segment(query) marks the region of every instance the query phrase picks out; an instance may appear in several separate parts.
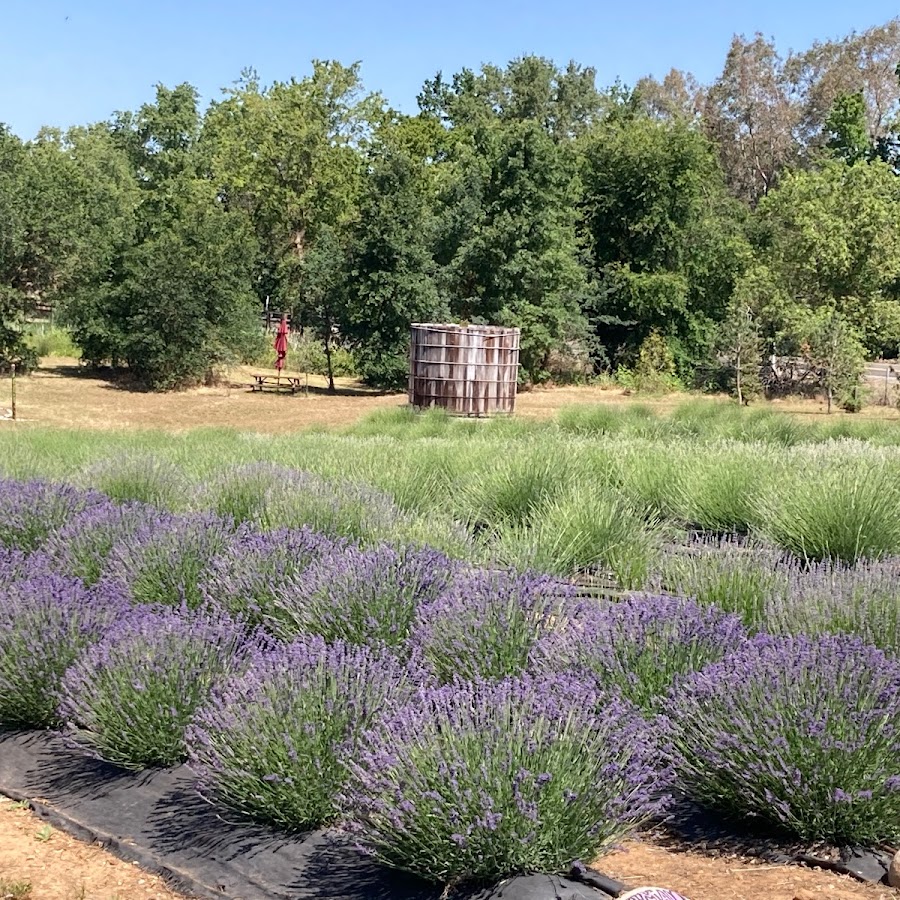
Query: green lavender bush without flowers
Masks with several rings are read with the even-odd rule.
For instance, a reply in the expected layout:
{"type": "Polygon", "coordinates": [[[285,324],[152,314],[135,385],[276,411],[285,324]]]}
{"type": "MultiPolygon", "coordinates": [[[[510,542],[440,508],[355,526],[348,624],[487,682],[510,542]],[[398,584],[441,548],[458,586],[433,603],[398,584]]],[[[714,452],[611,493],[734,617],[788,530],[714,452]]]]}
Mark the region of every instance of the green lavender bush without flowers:
{"type": "Polygon", "coordinates": [[[566,576],[578,571],[599,571],[612,574],[620,585],[627,588],[642,587],[660,550],[662,534],[659,524],[637,507],[608,490],[591,493],[575,489],[539,508],[533,525],[501,527],[486,543],[484,554],[486,560],[523,569],[533,569],[566,576]]]}
{"type": "Polygon", "coordinates": [[[761,635],[675,687],[667,707],[682,788],[696,802],[743,822],[754,819],[773,825],[804,840],[840,845],[875,846],[900,842],[900,662],[851,635],[773,637],[761,635]]]}
{"type": "Polygon", "coordinates": [[[337,641],[329,645],[319,636],[306,636],[291,644],[251,654],[246,673],[221,681],[199,712],[187,733],[191,767],[197,774],[202,794],[250,818],[266,822],[288,831],[300,831],[334,821],[338,816],[337,797],[346,779],[343,755],[353,755],[360,735],[388,705],[406,698],[422,678],[415,666],[403,666],[391,655],[337,641]]]}
{"type": "Polygon", "coordinates": [[[60,714],[71,742],[91,754],[128,769],[174,765],[186,759],[185,729],[217,680],[241,670],[252,648],[270,646],[270,641],[259,634],[249,634],[244,624],[213,608],[195,609],[139,606],[107,630],[103,638],[79,656],[65,674],[61,688],[60,714]]]}
{"type": "Polygon", "coordinates": [[[798,466],[760,497],[758,518],[762,532],[771,540],[800,558],[816,560],[831,559],[852,563],[863,558],[875,559],[900,553],[900,517],[895,514],[900,505],[900,484],[893,461],[867,449],[849,446],[824,455],[820,452],[806,452],[801,458],[804,468],[798,466]],[[814,477],[809,474],[809,468],[815,471],[814,477]]]}
{"type": "Polygon", "coordinates": [[[180,511],[189,508],[193,485],[180,467],[160,455],[139,451],[127,451],[111,456],[88,467],[78,478],[81,483],[98,489],[117,502],[138,501],[172,511],[180,511]]]}

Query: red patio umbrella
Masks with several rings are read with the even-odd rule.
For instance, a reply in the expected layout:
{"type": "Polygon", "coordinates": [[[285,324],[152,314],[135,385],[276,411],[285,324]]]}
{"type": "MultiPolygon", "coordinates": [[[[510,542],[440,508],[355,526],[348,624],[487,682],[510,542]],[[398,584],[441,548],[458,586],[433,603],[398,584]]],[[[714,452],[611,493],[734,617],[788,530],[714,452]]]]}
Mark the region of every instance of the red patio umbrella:
{"type": "Polygon", "coordinates": [[[277,356],[275,363],[275,367],[278,371],[278,377],[280,381],[280,373],[283,368],[288,348],[288,336],[289,332],[287,323],[286,316],[282,316],[273,346],[276,352],[277,356]]]}

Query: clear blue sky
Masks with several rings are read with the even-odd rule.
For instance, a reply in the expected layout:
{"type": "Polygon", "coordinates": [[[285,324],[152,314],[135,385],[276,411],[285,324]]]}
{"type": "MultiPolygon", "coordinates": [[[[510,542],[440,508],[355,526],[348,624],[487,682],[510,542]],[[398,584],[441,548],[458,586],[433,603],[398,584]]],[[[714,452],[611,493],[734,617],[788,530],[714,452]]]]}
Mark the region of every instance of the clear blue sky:
{"type": "Polygon", "coordinates": [[[760,32],[775,37],[782,51],[805,48],[816,39],[827,39],[882,23],[898,13],[897,0],[753,0],[742,2],[723,0],[612,2],[605,0],[457,0],[450,2],[323,0],[218,0],[0,0],[0,120],[27,139],[43,124],[65,127],[107,118],[114,110],[133,109],[153,98],[153,85],[189,81],[200,90],[204,104],[237,78],[242,67],[255,66],[264,83],[307,74],[312,57],[362,63],[366,88],[382,91],[395,108],[415,113],[415,97],[423,81],[440,69],[446,74],[487,62],[502,64],[524,53],[536,53],[564,63],[571,59],[596,67],[601,87],[619,78],[629,85],[645,74],[664,75],[672,66],[692,71],[702,82],[711,80],[719,73],[732,34],[760,32]]]}

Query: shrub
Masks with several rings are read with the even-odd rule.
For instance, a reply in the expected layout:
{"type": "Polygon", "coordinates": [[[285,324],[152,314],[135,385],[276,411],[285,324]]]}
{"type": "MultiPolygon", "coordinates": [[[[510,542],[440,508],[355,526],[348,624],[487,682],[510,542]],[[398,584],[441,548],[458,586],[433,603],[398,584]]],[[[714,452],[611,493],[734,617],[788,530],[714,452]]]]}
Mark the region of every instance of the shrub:
{"type": "Polygon", "coordinates": [[[204,599],[200,585],[201,576],[211,561],[231,545],[235,533],[231,521],[212,515],[194,514],[167,518],[159,522],[148,523],[116,543],[110,552],[108,570],[110,578],[126,586],[136,603],[200,606],[204,599]]]}
{"type": "Polygon", "coordinates": [[[336,799],[346,777],[340,754],[354,752],[361,732],[385,706],[410,692],[416,674],[388,655],[338,642],[329,646],[319,636],[308,636],[280,649],[255,655],[246,673],[223,681],[200,711],[188,732],[191,766],[198,774],[200,789],[206,796],[245,815],[293,832],[319,826],[337,817],[336,799]]]}
{"type": "Polygon", "coordinates": [[[764,631],[781,634],[803,634],[844,633],[858,635],[867,643],[900,656],[900,559],[871,562],[862,560],[852,567],[837,563],[823,562],[808,567],[795,563],[784,566],[783,575],[788,585],[787,590],[773,595],[765,611],[764,631]]]}
{"type": "Polygon", "coordinates": [[[574,588],[550,576],[526,573],[480,570],[459,577],[440,597],[420,607],[411,640],[424,661],[441,681],[448,682],[456,678],[500,678],[525,672],[532,645],[547,629],[559,627],[580,609],[574,598],[574,588]]]}
{"type": "Polygon", "coordinates": [[[216,679],[238,670],[248,649],[248,635],[244,624],[212,609],[162,608],[136,608],[76,660],[63,679],[60,711],[73,742],[98,757],[126,768],[173,765],[185,759],[184,731],[200,704],[206,699],[216,679]]]}
{"type": "Polygon", "coordinates": [[[97,583],[107,571],[108,559],[119,541],[132,541],[140,531],[151,532],[170,526],[174,520],[172,516],[146,504],[140,503],[121,504],[108,502],[90,508],[74,516],[61,528],[51,533],[44,544],[44,550],[52,565],[59,571],[79,577],[88,585],[97,583]]]}
{"type": "MultiPolygon", "coordinates": [[[[844,459],[835,454],[812,472],[806,467],[798,467],[793,479],[783,480],[762,498],[759,519],[768,538],[798,556],[814,560],[833,559],[851,563],[863,558],[876,559],[887,555],[900,554],[900,518],[894,514],[900,503],[900,490],[895,473],[887,466],[860,454],[848,455],[844,459]]],[[[808,460],[811,466],[819,461],[811,453],[808,460]]]]}
{"type": "Polygon", "coordinates": [[[658,761],[660,749],[648,724],[626,703],[604,696],[587,683],[570,677],[538,678],[526,676],[495,682],[459,682],[440,688],[422,688],[410,703],[391,709],[366,733],[347,763],[351,775],[342,799],[348,824],[362,849],[384,863],[434,881],[452,883],[470,880],[495,880],[519,872],[556,872],[568,869],[574,859],[593,859],[662,807],[671,772],[658,761]]]}
{"type": "Polygon", "coordinates": [[[550,632],[536,644],[532,657],[534,665],[545,670],[575,669],[596,680],[603,689],[614,690],[644,710],[657,713],[670,687],[682,678],[741,646],[746,641],[746,632],[738,618],[711,607],[703,607],[689,599],[677,597],[637,595],[618,602],[598,604],[564,628],[550,632]]]}
{"type": "Polygon", "coordinates": [[[611,492],[574,490],[543,505],[536,513],[533,526],[512,526],[501,528],[487,552],[500,564],[540,570],[566,576],[580,570],[602,570],[614,576],[621,585],[628,588],[643,586],[659,549],[660,535],[658,527],[634,505],[611,492]]]}
{"type": "Polygon", "coordinates": [[[83,483],[96,487],[112,499],[119,502],[136,501],[175,511],[187,508],[193,486],[181,468],[165,459],[149,453],[127,451],[100,461],[89,467],[81,477],[83,483]]]}
{"type": "Polygon", "coordinates": [[[664,555],[654,582],[655,589],[696,599],[703,606],[714,606],[740,616],[746,626],[754,630],[765,627],[769,605],[777,598],[784,598],[788,591],[788,577],[784,567],[784,554],[776,549],[734,540],[702,538],[664,555]]]}
{"type": "Polygon", "coordinates": [[[248,521],[267,529],[304,526],[333,537],[345,537],[366,541],[379,540],[390,534],[404,517],[389,496],[367,485],[350,482],[330,482],[318,475],[266,463],[253,463],[229,470],[207,485],[200,498],[200,503],[221,515],[233,517],[236,522],[248,521]]]}
{"type": "Polygon", "coordinates": [[[368,549],[348,546],[315,560],[300,576],[275,590],[273,601],[274,619],[270,624],[275,632],[288,639],[299,634],[317,634],[329,641],[340,639],[356,644],[397,646],[407,641],[416,611],[422,603],[432,600],[450,583],[455,567],[446,556],[434,550],[398,549],[386,544],[368,549]]]}
{"type": "Polygon", "coordinates": [[[62,526],[74,516],[86,509],[102,504],[107,498],[95,491],[84,491],[69,485],[38,481],[21,482],[9,479],[0,479],[0,544],[28,552],[40,547],[50,532],[62,526]]]}
{"type": "Polygon", "coordinates": [[[0,591],[36,575],[43,575],[50,571],[48,560],[43,553],[35,553],[27,554],[21,551],[0,546],[0,591]]]}
{"type": "Polygon", "coordinates": [[[335,551],[342,545],[306,528],[296,529],[280,529],[263,533],[246,531],[236,535],[224,551],[212,558],[200,577],[199,590],[204,598],[255,624],[276,619],[275,598],[320,555],[335,551]]]}
{"type": "Polygon", "coordinates": [[[691,798],[726,815],[763,820],[809,841],[870,846],[900,840],[900,662],[854,637],[829,635],[816,638],[803,636],[776,638],[762,636],[678,686],[670,709],[674,724],[674,743],[681,755],[681,778],[691,798]]]}
{"type": "Polygon", "coordinates": [[[27,727],[46,727],[57,723],[58,688],[65,671],[83,649],[100,638],[109,626],[124,614],[128,602],[118,593],[109,589],[89,589],[76,579],[52,573],[38,574],[32,572],[29,577],[6,584],[0,594],[0,721],[8,725],[27,727]]]}

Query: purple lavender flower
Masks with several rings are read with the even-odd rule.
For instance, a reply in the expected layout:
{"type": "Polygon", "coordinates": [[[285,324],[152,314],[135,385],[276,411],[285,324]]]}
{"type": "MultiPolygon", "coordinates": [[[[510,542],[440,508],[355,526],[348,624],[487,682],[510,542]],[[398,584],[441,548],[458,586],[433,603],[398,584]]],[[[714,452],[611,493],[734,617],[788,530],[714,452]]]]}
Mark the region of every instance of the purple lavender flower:
{"type": "Polygon", "coordinates": [[[292,584],[315,559],[324,554],[338,551],[343,544],[332,540],[307,528],[297,529],[282,529],[263,533],[244,531],[234,537],[225,550],[213,558],[202,572],[198,589],[204,598],[255,623],[262,623],[276,617],[275,598],[285,594],[288,585],[292,584]]]}
{"type": "Polygon", "coordinates": [[[458,682],[439,688],[422,688],[409,703],[390,709],[365,733],[347,762],[351,778],[340,799],[348,825],[362,849],[386,864],[446,883],[475,879],[497,879],[518,872],[559,872],[579,858],[593,859],[663,807],[673,772],[658,761],[661,746],[651,727],[630,704],[601,693],[585,681],[566,675],[537,677],[525,676],[498,681],[458,682]]]}
{"type": "Polygon", "coordinates": [[[656,710],[673,682],[740,647],[748,637],[738,617],[684,598],[667,596],[636,595],[617,602],[597,603],[563,626],[548,629],[532,651],[532,664],[539,670],[559,671],[574,668],[597,680],[600,685],[616,688],[627,698],[645,710],[656,710]]]}
{"type": "Polygon", "coordinates": [[[10,479],[0,479],[0,544],[28,552],[40,547],[51,531],[62,526],[75,515],[86,509],[106,503],[106,498],[98,492],[82,490],[69,485],[38,481],[21,482],[10,479]]]}
{"type": "Polygon", "coordinates": [[[120,594],[107,588],[88,589],[79,580],[63,575],[31,571],[20,580],[9,582],[0,589],[0,721],[17,726],[42,727],[57,723],[58,689],[64,672],[82,650],[101,637],[108,627],[125,613],[129,605],[120,594]]]}
{"type": "Polygon", "coordinates": [[[440,552],[428,549],[398,548],[382,544],[368,549],[344,545],[313,561],[305,571],[274,590],[272,629],[281,636],[289,639],[299,634],[319,634],[327,640],[344,640],[356,644],[400,646],[408,640],[412,621],[419,606],[433,600],[448,586],[458,566],[440,552]]]}
{"type": "Polygon", "coordinates": [[[900,661],[854,637],[826,635],[817,638],[761,636],[675,687],[670,710],[684,787],[697,801],[731,815],[764,819],[807,840],[865,845],[896,842],[900,836],[900,795],[892,788],[900,774],[900,661]]]}
{"type": "Polygon", "coordinates": [[[176,764],[185,758],[184,731],[199,705],[206,699],[216,679],[239,671],[250,651],[266,645],[260,636],[249,635],[244,624],[222,613],[208,609],[191,610],[184,606],[178,608],[138,607],[107,631],[103,639],[83,653],[64,675],[60,711],[73,743],[94,755],[127,768],[176,764]]]}
{"type": "Polygon", "coordinates": [[[247,672],[220,684],[187,732],[191,766],[198,774],[201,792],[244,814],[292,831],[318,826],[336,817],[335,799],[344,782],[345,771],[340,758],[342,752],[353,754],[360,734],[386,706],[408,697],[422,676],[414,667],[402,665],[390,655],[339,642],[329,646],[319,636],[308,636],[277,650],[253,655],[247,672]]]}
{"type": "Polygon", "coordinates": [[[580,608],[572,586],[550,576],[528,573],[520,574],[510,571],[475,570],[461,575],[437,598],[418,609],[411,641],[440,680],[449,681],[455,678],[501,678],[525,671],[533,644],[548,629],[561,627],[570,618],[579,614],[580,608]]]}
{"type": "Polygon", "coordinates": [[[77,576],[89,584],[98,583],[106,572],[110,555],[119,542],[132,542],[139,533],[143,536],[172,527],[176,520],[174,516],[142,503],[130,503],[122,504],[108,502],[89,508],[71,518],[65,526],[50,534],[43,548],[53,566],[59,571],[77,576]]]}
{"type": "Polygon", "coordinates": [[[108,556],[107,577],[126,586],[136,603],[199,606],[204,599],[199,586],[202,573],[214,558],[230,546],[235,536],[233,522],[211,514],[193,514],[180,516],[168,516],[149,522],[115,543],[108,556]]]}

